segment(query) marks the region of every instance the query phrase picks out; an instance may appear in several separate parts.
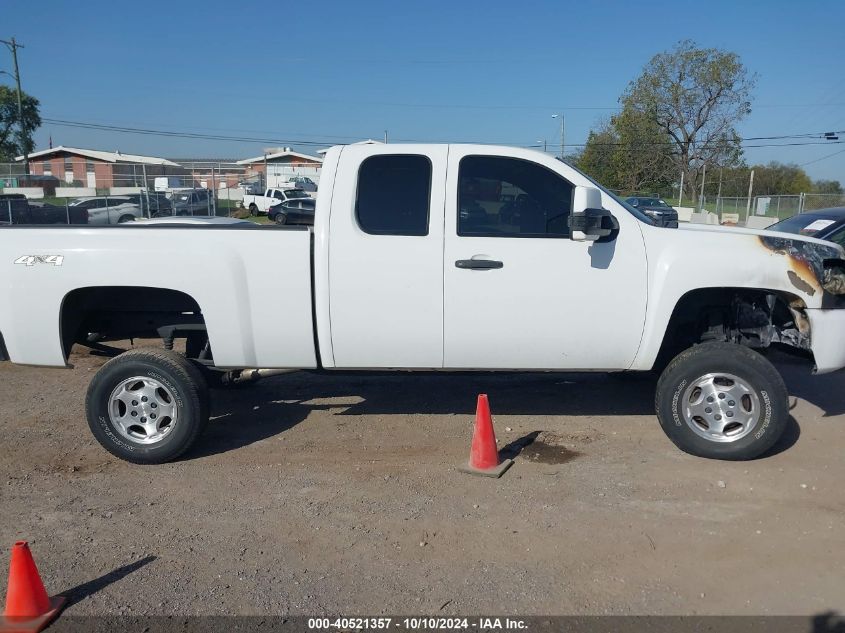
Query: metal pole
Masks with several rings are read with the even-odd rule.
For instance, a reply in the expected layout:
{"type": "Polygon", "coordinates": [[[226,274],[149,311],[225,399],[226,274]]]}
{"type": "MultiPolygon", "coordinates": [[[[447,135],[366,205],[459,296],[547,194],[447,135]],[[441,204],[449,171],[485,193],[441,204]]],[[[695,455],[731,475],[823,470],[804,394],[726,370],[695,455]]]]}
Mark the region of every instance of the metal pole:
{"type": "Polygon", "coordinates": [[[680,185],[679,191],[679,195],[678,206],[682,206],[683,191],[684,181],[685,172],[682,170],[680,185]]]}
{"type": "Polygon", "coordinates": [[[704,209],[704,195],[706,176],[706,162],[703,166],[702,180],[700,198],[700,208],[703,213],[704,209]]]}
{"type": "Polygon", "coordinates": [[[721,197],[722,181],[722,175],[723,171],[722,167],[720,167],[719,176],[719,181],[717,195],[717,199],[721,197]]]}
{"type": "Polygon", "coordinates": [[[13,59],[14,72],[17,90],[17,105],[19,121],[20,142],[24,161],[25,173],[29,176],[30,169],[28,156],[30,151],[29,144],[24,141],[25,136],[22,103],[22,94],[17,53],[17,48],[24,48],[24,46],[16,42],[13,36],[10,41],[0,40],[3,43],[10,49],[13,59]]]}
{"type": "Polygon", "coordinates": [[[65,200],[66,213],[67,223],[69,225],[71,224],[69,212],[69,208],[67,198],[65,200]]]}
{"type": "Polygon", "coordinates": [[[746,211],[746,225],[748,220],[750,212],[752,192],[753,190],[754,171],[752,168],[750,175],[750,180],[749,184],[747,204],[746,211]]]}
{"type": "Polygon", "coordinates": [[[553,114],[551,118],[560,119],[560,153],[559,157],[562,161],[564,159],[565,143],[565,118],[563,114],[553,114]]]}
{"type": "Polygon", "coordinates": [[[387,144],[388,142],[388,132],[386,129],[384,132],[384,143],[387,144]]]}

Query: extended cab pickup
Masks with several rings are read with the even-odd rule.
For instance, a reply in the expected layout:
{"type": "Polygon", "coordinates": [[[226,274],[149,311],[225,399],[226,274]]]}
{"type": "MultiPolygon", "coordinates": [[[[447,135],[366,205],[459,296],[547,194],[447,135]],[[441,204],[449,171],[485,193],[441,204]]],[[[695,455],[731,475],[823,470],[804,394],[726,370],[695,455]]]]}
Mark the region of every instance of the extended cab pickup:
{"type": "Polygon", "coordinates": [[[267,214],[271,206],[286,202],[290,200],[310,197],[305,191],[295,188],[295,183],[290,183],[290,187],[267,188],[263,195],[257,195],[245,194],[243,201],[244,207],[249,208],[251,215],[267,214]]]}
{"type": "Polygon", "coordinates": [[[66,367],[73,344],[104,347],[103,342],[138,337],[162,337],[165,349],[135,349],[118,355],[103,366],[90,383],[86,404],[90,429],[107,450],[134,463],[156,463],[175,458],[189,448],[208,419],[207,375],[251,368],[478,370],[659,371],[655,411],[664,431],[678,447],[693,454],[720,459],[748,459],[769,450],[788,425],[788,394],[779,373],[759,351],[775,344],[796,348],[822,373],[845,367],[845,254],[839,246],[811,238],[735,228],[694,225],[659,228],[650,217],[625,204],[571,166],[537,151],[480,145],[369,145],[334,147],[326,154],[314,228],[233,224],[54,228],[0,227],[0,358],[32,365],[66,367]],[[185,339],[185,355],[174,353],[174,339],[185,339]],[[253,270],[284,270],[284,275],[255,275],[253,270]]]}

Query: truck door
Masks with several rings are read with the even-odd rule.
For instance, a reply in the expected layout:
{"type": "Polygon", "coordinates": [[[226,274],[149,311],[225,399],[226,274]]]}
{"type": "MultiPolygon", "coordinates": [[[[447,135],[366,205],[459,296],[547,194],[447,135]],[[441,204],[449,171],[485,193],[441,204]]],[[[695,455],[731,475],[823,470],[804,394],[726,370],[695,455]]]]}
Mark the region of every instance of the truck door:
{"type": "Polygon", "coordinates": [[[443,362],[443,214],[448,146],[386,146],[375,149],[371,146],[346,146],[341,152],[332,195],[329,238],[329,306],[333,359],[335,367],[356,368],[440,368],[443,362]]]}
{"type": "Polygon", "coordinates": [[[617,238],[607,244],[570,241],[567,221],[571,208],[574,185],[593,186],[584,176],[555,159],[529,151],[513,150],[514,156],[497,156],[495,148],[451,145],[445,209],[444,322],[444,366],[448,368],[487,369],[626,369],[634,360],[643,331],[647,294],[647,267],[643,238],[637,220],[608,197],[602,203],[616,215],[620,226],[617,238]]]}

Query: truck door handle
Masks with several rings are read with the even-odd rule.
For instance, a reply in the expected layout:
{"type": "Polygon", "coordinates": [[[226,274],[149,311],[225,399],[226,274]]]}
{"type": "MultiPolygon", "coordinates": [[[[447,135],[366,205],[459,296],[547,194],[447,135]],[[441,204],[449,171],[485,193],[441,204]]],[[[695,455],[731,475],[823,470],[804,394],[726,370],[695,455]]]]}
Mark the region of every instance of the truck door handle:
{"type": "Polygon", "coordinates": [[[494,260],[480,259],[464,259],[455,261],[455,267],[462,269],[469,269],[482,270],[499,269],[503,268],[503,262],[494,260]]]}

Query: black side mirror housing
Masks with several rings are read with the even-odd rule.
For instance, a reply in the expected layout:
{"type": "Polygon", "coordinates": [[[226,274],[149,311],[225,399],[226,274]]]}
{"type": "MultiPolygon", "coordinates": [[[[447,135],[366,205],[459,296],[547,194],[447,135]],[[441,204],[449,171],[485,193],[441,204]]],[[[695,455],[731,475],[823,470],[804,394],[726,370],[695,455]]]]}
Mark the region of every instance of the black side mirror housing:
{"type": "Polygon", "coordinates": [[[619,225],[617,220],[608,210],[601,208],[587,208],[582,213],[572,214],[568,219],[568,224],[571,236],[577,232],[586,236],[588,241],[607,242],[615,239],[619,229],[619,225]]]}

